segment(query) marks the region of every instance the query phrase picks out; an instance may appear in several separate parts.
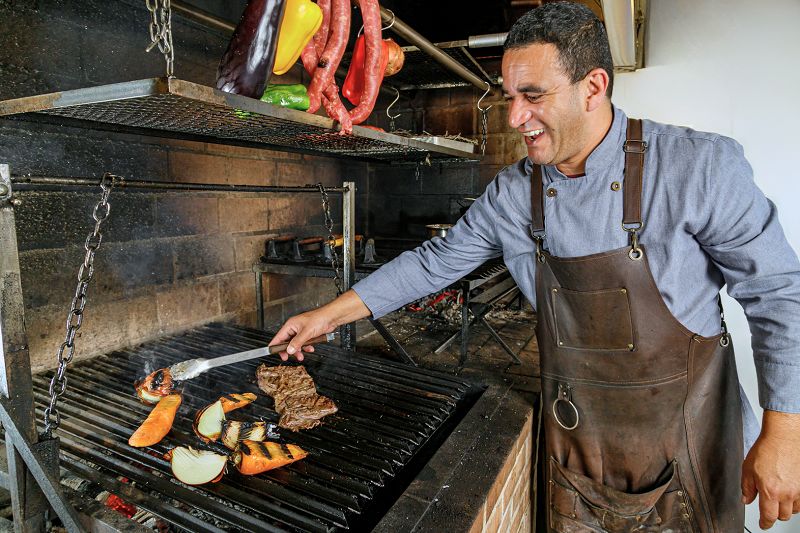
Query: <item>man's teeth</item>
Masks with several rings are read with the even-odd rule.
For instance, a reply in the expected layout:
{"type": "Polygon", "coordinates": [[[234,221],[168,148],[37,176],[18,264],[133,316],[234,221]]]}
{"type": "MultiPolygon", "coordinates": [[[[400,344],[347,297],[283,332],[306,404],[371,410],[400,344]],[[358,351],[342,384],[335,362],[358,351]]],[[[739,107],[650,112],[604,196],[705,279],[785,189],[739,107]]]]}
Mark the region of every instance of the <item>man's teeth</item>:
{"type": "Polygon", "coordinates": [[[526,132],[523,133],[524,136],[529,137],[534,137],[539,135],[543,133],[545,129],[537,129],[539,130],[534,130],[526,132]]]}

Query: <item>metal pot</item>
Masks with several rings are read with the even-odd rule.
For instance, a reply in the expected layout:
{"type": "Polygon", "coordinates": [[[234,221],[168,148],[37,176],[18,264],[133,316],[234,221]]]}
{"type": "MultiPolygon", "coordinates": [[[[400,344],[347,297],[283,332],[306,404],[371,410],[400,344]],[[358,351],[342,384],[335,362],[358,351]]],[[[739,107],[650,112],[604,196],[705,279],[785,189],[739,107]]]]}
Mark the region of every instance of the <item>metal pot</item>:
{"type": "Polygon", "coordinates": [[[449,229],[454,226],[451,224],[430,224],[425,226],[428,232],[428,238],[439,237],[445,237],[449,229]]]}

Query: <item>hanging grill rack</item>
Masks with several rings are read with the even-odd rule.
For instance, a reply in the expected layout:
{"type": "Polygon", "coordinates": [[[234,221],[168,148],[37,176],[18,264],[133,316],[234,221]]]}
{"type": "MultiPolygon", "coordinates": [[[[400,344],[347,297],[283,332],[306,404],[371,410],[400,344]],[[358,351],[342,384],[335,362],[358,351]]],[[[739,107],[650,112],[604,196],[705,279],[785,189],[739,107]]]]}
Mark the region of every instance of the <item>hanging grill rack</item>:
{"type": "Polygon", "coordinates": [[[220,143],[282,149],[321,155],[341,156],[380,161],[421,161],[429,157],[434,160],[461,161],[478,160],[479,156],[472,153],[357,126],[353,128],[353,135],[339,135],[337,123],[328,118],[277,106],[175,78],[152,78],[134,81],[9,100],[0,102],[0,116],[23,117],[32,113],[76,120],[94,127],[112,128],[118,131],[123,128],[136,132],[220,143]]]}

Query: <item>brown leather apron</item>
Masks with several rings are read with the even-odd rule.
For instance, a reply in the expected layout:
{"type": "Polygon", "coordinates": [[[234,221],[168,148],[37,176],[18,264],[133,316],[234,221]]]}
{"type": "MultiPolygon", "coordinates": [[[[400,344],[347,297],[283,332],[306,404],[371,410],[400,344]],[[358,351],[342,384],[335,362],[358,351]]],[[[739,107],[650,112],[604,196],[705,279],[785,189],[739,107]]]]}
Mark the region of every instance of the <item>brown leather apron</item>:
{"type": "Polygon", "coordinates": [[[648,266],[646,249],[638,243],[637,232],[642,229],[641,197],[645,144],[641,139],[641,121],[629,119],[625,168],[623,229],[631,234],[629,247],[582,257],[558,258],[541,249],[545,230],[541,167],[535,164],[532,176],[532,233],[537,244],[536,287],[538,314],[537,336],[540,350],[545,439],[545,472],[549,532],[691,532],[742,533],[745,507],[741,504],[740,478],[743,449],[739,389],[732,347],[727,332],[708,339],[688,330],[673,317],[663,301],[648,266]]]}

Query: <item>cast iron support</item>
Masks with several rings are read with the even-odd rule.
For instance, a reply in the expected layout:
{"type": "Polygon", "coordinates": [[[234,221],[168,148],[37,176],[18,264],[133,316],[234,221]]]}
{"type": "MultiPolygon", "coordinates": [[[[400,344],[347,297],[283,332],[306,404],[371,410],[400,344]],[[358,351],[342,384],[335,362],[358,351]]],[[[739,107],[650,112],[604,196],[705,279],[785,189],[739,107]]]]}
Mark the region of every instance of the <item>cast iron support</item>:
{"type": "MultiPolygon", "coordinates": [[[[355,201],[356,189],[355,182],[344,182],[344,186],[346,190],[343,194],[343,240],[342,291],[345,292],[351,288],[354,283],[355,275],[355,201]]],[[[351,323],[341,327],[341,346],[346,349],[351,351],[355,350],[356,333],[355,324],[351,323]]]]}
{"type": "Polygon", "coordinates": [[[384,339],[392,349],[403,361],[416,367],[418,365],[397,340],[379,320],[371,318],[368,319],[376,330],[384,339]]]}
{"type": "MultiPolygon", "coordinates": [[[[19,427],[16,420],[12,418],[13,408],[11,402],[5,399],[0,399],[0,419],[5,430],[7,447],[12,443],[16,453],[21,457],[33,479],[32,486],[36,486],[50,504],[63,523],[64,527],[71,533],[79,533],[84,530],[77,512],[68,501],[60,486],[58,462],[59,445],[57,437],[34,443],[21,431],[27,429],[19,427]]],[[[28,528],[26,524],[18,524],[19,516],[14,508],[14,519],[15,531],[43,531],[45,507],[40,510],[41,514],[42,526],[36,530],[28,528]]]]}
{"type": "MultiPolygon", "coordinates": [[[[47,499],[36,482],[25,454],[36,446],[37,439],[30,360],[25,325],[16,228],[9,167],[3,163],[0,168],[0,266],[0,394],[4,399],[6,442],[8,461],[8,482],[12,503],[15,533],[44,531],[45,521],[45,512],[48,508],[47,499]]],[[[49,453],[47,464],[36,464],[43,471],[58,472],[58,454],[56,441],[55,454],[49,453]]]]}
{"type": "Polygon", "coordinates": [[[263,285],[263,273],[256,270],[255,275],[256,304],[257,308],[257,323],[258,329],[263,331],[265,326],[264,321],[265,321],[264,314],[263,285]]]}

